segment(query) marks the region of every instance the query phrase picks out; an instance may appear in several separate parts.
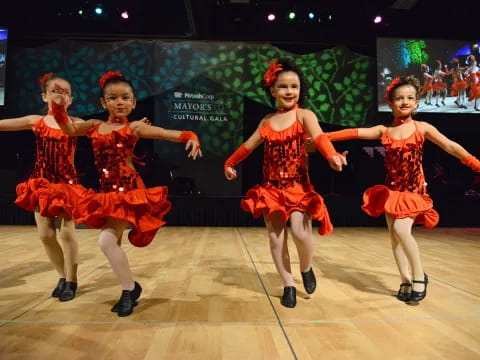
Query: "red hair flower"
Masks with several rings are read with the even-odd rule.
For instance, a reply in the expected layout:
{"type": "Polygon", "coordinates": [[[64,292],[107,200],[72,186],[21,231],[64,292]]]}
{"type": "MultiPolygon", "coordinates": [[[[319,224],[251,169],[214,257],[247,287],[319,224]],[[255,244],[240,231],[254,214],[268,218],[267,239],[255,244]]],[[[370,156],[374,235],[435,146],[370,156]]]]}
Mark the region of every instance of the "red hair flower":
{"type": "Polygon", "coordinates": [[[109,80],[116,78],[120,78],[124,76],[123,75],[121,72],[109,71],[103,75],[99,80],[99,84],[102,89],[105,87],[105,83],[109,80]]]}
{"type": "Polygon", "coordinates": [[[275,81],[277,77],[276,73],[279,71],[283,70],[283,68],[281,64],[279,64],[277,60],[274,60],[269,66],[265,73],[263,77],[264,81],[264,86],[271,86],[271,84],[275,81]]]}
{"type": "Polygon", "coordinates": [[[50,73],[46,73],[37,81],[42,85],[46,83],[53,74],[52,72],[48,72],[50,73]]]}
{"type": "Polygon", "coordinates": [[[392,92],[396,85],[400,82],[400,78],[398,77],[393,80],[392,81],[386,88],[386,92],[384,96],[384,98],[388,101],[390,101],[390,97],[392,92]]]}

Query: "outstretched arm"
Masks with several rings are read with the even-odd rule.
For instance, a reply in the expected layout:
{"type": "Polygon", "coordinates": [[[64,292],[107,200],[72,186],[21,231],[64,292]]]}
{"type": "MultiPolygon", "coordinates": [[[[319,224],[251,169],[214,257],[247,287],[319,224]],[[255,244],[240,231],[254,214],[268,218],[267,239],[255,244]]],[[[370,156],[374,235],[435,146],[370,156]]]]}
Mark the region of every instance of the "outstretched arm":
{"type": "Polygon", "coordinates": [[[29,115],[24,117],[8,119],[0,120],[0,131],[12,131],[27,130],[31,130],[35,122],[39,120],[42,117],[38,115],[29,115]]]}
{"type": "Polygon", "coordinates": [[[202,154],[198,137],[193,131],[186,131],[170,130],[148,124],[143,121],[136,121],[131,123],[131,128],[134,135],[140,138],[146,138],[164,140],[175,142],[181,142],[186,144],[185,149],[190,151],[188,156],[195,160],[198,156],[202,157],[202,154]]]}
{"type": "Polygon", "coordinates": [[[315,114],[309,110],[302,110],[301,115],[303,122],[304,127],[310,135],[313,140],[313,143],[316,149],[326,158],[329,163],[330,167],[336,171],[341,171],[343,166],[347,165],[346,156],[347,152],[340,154],[336,151],[327,134],[323,132],[318,122],[318,120],[315,114]]]}
{"type": "Polygon", "coordinates": [[[265,121],[264,118],[260,123],[260,124],[252,135],[225,161],[224,166],[224,171],[225,177],[229,180],[234,180],[237,176],[237,172],[234,167],[248,157],[254,149],[258,147],[263,141],[263,139],[260,134],[259,130],[265,121]]]}
{"type": "Polygon", "coordinates": [[[439,131],[435,127],[430,124],[421,121],[420,126],[423,128],[425,137],[437,145],[445,151],[461,160],[461,162],[476,171],[480,171],[480,161],[472,155],[459,144],[449,139],[439,131]]]}
{"type": "Polygon", "coordinates": [[[381,138],[385,131],[386,127],[382,125],[378,125],[370,128],[354,128],[341,130],[327,133],[327,134],[331,141],[341,141],[353,139],[357,139],[372,140],[381,138]]]}
{"type": "Polygon", "coordinates": [[[67,114],[65,106],[66,100],[63,94],[55,94],[52,98],[51,107],[53,115],[57,123],[63,131],[65,133],[72,136],[79,136],[86,135],[91,128],[99,124],[101,124],[101,120],[92,120],[82,121],[79,119],[71,119],[67,114]]]}

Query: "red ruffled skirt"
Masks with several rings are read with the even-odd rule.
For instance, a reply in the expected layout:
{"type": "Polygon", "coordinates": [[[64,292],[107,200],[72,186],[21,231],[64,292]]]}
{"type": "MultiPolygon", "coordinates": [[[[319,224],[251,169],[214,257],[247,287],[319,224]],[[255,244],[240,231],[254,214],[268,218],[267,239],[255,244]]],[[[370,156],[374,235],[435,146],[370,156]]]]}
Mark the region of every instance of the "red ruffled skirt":
{"type": "Polygon", "coordinates": [[[469,96],[468,100],[471,101],[475,99],[480,98],[480,85],[471,85],[469,96]]]}
{"type": "Polygon", "coordinates": [[[129,240],[134,246],[143,247],[150,244],[159,228],[165,224],[163,217],[171,210],[171,203],[167,199],[168,189],[165,185],[148,189],[144,188],[123,192],[96,193],[91,191],[80,201],[74,212],[74,216],[77,223],[82,223],[91,228],[103,228],[106,222],[106,218],[109,217],[129,222],[132,228],[128,235],[129,240]]]}
{"type": "Polygon", "coordinates": [[[362,210],[370,216],[377,217],[385,213],[391,214],[396,219],[411,217],[415,217],[415,224],[424,224],[425,228],[433,228],[438,224],[439,218],[438,212],[433,209],[433,202],[428,195],[422,195],[406,191],[395,191],[390,189],[383,185],[376,185],[366,190],[363,195],[363,201],[362,210]]]}
{"type": "Polygon", "coordinates": [[[433,90],[433,87],[431,82],[427,83],[426,83],[421,87],[420,94],[421,95],[423,95],[427,93],[428,92],[433,90]]]}
{"type": "Polygon", "coordinates": [[[87,192],[83,186],[78,184],[68,184],[62,183],[60,184],[52,183],[43,178],[32,178],[17,185],[16,189],[17,197],[15,204],[28,211],[34,211],[38,209],[41,215],[45,217],[49,217],[60,216],[65,214],[70,217],[73,217],[73,213],[75,208],[78,203],[87,192]]]}
{"type": "Polygon", "coordinates": [[[441,81],[439,82],[437,82],[433,84],[433,87],[432,85],[434,91],[442,89],[446,89],[447,88],[447,84],[445,82],[441,81]]]}
{"type": "Polygon", "coordinates": [[[265,213],[267,218],[271,217],[273,213],[279,213],[285,223],[293,211],[306,212],[314,219],[322,223],[318,231],[322,235],[327,235],[333,231],[333,226],[323,199],[318,193],[316,193],[311,185],[302,185],[297,183],[293,186],[285,189],[281,189],[271,186],[264,187],[256,185],[246,193],[246,199],[241,201],[241,206],[244,211],[252,213],[256,219],[265,213]]]}
{"type": "Polygon", "coordinates": [[[457,96],[460,90],[468,88],[468,84],[467,82],[462,80],[458,80],[453,83],[452,86],[450,94],[450,96],[457,96]]]}

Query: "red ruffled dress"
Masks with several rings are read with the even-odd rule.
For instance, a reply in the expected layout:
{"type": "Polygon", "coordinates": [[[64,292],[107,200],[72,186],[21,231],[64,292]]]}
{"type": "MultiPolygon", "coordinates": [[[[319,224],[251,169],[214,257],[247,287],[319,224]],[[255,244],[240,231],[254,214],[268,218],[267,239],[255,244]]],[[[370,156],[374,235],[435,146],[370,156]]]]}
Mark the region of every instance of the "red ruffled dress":
{"type": "Polygon", "coordinates": [[[469,76],[470,84],[470,91],[468,100],[471,101],[480,98],[480,70],[479,72],[475,72],[470,74],[469,76]]]}
{"type": "Polygon", "coordinates": [[[458,79],[453,82],[450,93],[450,96],[457,96],[460,91],[468,88],[469,84],[465,81],[460,79],[458,79]]]}
{"type": "Polygon", "coordinates": [[[415,224],[423,224],[427,228],[433,228],[439,222],[439,215],[433,208],[433,202],[426,192],[426,184],[423,172],[422,161],[424,137],[418,130],[415,122],[415,131],[408,138],[400,140],[393,139],[388,134],[388,128],[381,140],[385,148],[386,185],[376,185],[364,191],[362,210],[369,215],[376,217],[385,213],[391,214],[396,219],[411,217],[415,217],[415,224]]]}
{"type": "Polygon", "coordinates": [[[132,132],[128,124],[108,134],[99,134],[99,125],[89,130],[88,135],[91,139],[94,152],[96,166],[100,181],[100,193],[90,192],[81,200],[75,210],[74,214],[77,222],[82,223],[92,228],[103,228],[107,217],[128,221],[132,228],[128,236],[130,241],[134,246],[143,247],[149,245],[159,228],[165,224],[163,218],[171,208],[171,203],[167,200],[168,190],[167,186],[161,186],[147,189],[139,175],[126,161],[132,157],[134,148],[138,139],[132,132]]]}
{"type": "Polygon", "coordinates": [[[256,219],[265,213],[268,218],[277,211],[286,222],[293,211],[307,212],[312,218],[322,223],[318,231],[322,235],[328,235],[333,229],[323,198],[315,191],[309,180],[307,162],[306,139],[307,135],[298,119],[289,127],[281,131],[276,131],[272,129],[267,121],[260,130],[260,134],[264,140],[263,180],[261,185],[256,185],[246,193],[246,199],[240,203],[244,211],[251,212],[256,219]]]}
{"type": "Polygon", "coordinates": [[[28,180],[17,185],[16,191],[17,195],[16,204],[27,211],[33,211],[38,210],[42,216],[49,217],[65,215],[72,217],[75,206],[86,192],[85,188],[79,184],[79,180],[74,165],[74,157],[77,139],[67,135],[60,129],[55,129],[46,125],[43,117],[34,123],[34,132],[36,140],[36,156],[33,171],[28,180]]]}
{"type": "Polygon", "coordinates": [[[433,77],[427,74],[424,74],[424,83],[420,91],[421,96],[422,95],[425,94],[430,91],[433,91],[433,77]]]}

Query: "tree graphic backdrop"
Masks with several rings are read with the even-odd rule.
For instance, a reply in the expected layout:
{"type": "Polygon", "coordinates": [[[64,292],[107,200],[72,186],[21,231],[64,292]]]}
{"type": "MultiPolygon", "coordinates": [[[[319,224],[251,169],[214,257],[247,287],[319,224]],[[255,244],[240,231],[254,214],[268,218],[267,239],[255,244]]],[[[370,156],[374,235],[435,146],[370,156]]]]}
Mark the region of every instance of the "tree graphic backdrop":
{"type": "MultiPolygon", "coordinates": [[[[302,55],[295,55],[267,44],[151,41],[137,40],[105,43],[74,41],[57,41],[38,48],[13,49],[9,61],[9,69],[13,74],[13,89],[8,89],[15,101],[10,107],[18,115],[41,112],[44,105],[41,101],[37,79],[47,72],[53,71],[69,80],[73,87],[74,101],[70,110],[73,115],[83,117],[100,112],[98,78],[108,70],[119,70],[135,85],[137,100],[159,95],[186,84],[192,84],[199,78],[207,78],[234,96],[230,96],[230,116],[235,124],[235,143],[231,142],[229,148],[238,145],[243,119],[243,98],[246,97],[254,101],[270,106],[269,100],[260,86],[263,74],[269,62],[276,58],[292,58],[302,70],[309,85],[307,108],[315,112],[320,122],[348,126],[363,126],[373,119],[374,103],[374,62],[371,58],[357,54],[343,47],[336,47],[319,52],[302,55]]],[[[229,152],[219,139],[227,140],[233,135],[231,126],[204,124],[209,127],[203,133],[208,136],[202,140],[204,146],[211,151],[229,152]]],[[[160,118],[165,114],[154,114],[160,118]]]]}

